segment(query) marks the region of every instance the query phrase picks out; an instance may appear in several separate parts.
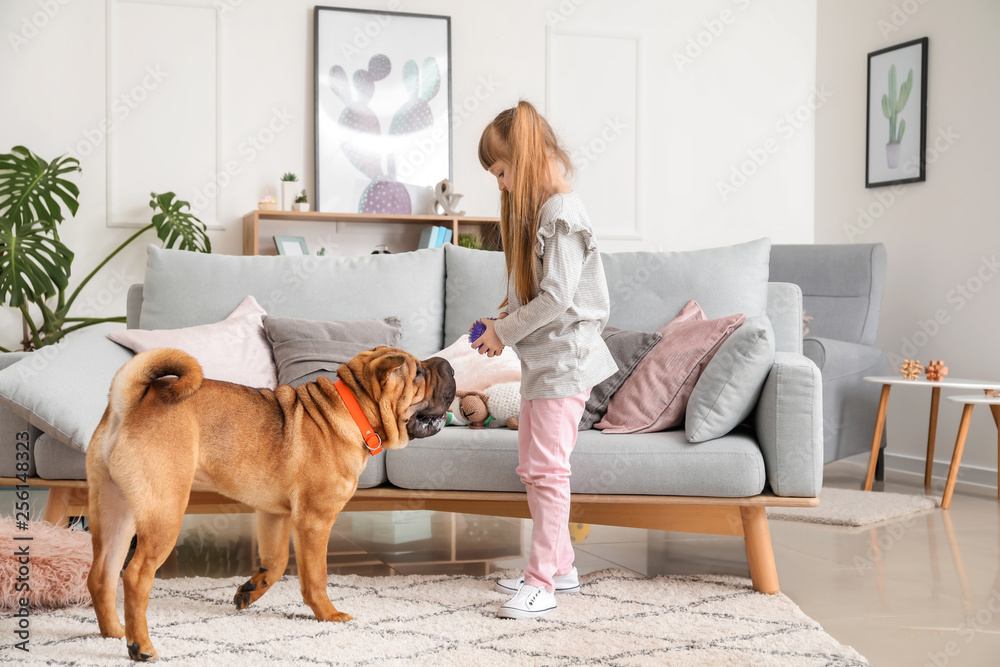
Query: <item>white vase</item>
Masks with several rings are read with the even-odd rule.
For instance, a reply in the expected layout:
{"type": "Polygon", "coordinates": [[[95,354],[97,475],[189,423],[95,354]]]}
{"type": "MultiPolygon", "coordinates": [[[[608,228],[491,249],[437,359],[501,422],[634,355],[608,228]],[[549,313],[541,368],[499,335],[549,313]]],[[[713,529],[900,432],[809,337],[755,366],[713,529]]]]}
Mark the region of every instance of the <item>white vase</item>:
{"type": "Polygon", "coordinates": [[[311,209],[309,203],[294,203],[292,206],[293,210],[300,212],[307,212],[311,209]]]}
{"type": "Polygon", "coordinates": [[[899,166],[900,150],[900,143],[890,142],[886,144],[887,164],[889,169],[895,169],[899,166]]]}
{"type": "Polygon", "coordinates": [[[292,206],[299,190],[299,183],[296,181],[281,181],[281,206],[282,210],[290,211],[293,210],[292,206]]]}

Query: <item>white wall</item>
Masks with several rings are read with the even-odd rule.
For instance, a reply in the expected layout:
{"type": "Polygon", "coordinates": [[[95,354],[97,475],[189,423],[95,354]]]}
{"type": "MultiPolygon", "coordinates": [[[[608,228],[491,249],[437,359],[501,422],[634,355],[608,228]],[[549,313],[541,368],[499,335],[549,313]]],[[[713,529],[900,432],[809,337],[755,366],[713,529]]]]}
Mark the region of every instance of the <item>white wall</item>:
{"type": "MultiPolygon", "coordinates": [[[[814,133],[816,109],[834,103],[815,91],[816,0],[512,0],[501,4],[448,0],[356,1],[352,7],[452,15],[454,182],[469,215],[497,215],[496,183],[480,169],[475,150],[482,127],[500,110],[525,97],[546,111],[547,73],[573,67],[564,60],[546,63],[551,44],[566,35],[633,43],[636,55],[633,71],[621,71],[623,60],[588,73],[592,85],[560,110],[592,122],[572,124],[565,143],[588,163],[578,177],[581,194],[601,216],[602,248],[610,251],[643,248],[678,249],[726,244],[769,235],[777,242],[813,241],[814,133]],[[601,131],[617,112],[604,93],[623,77],[633,80],[635,125],[602,145],[601,131]],[[633,239],[618,239],[617,228],[639,230],[633,239]],[[617,208],[622,192],[631,200],[617,208]]],[[[5,83],[5,103],[0,111],[0,151],[21,144],[50,159],[83,142],[94,147],[82,160],[80,212],[62,227],[63,238],[77,253],[73,275],[78,281],[131,231],[106,226],[108,179],[107,146],[98,129],[107,112],[106,5],[102,0],[4,0],[0,5],[0,79],[5,83]]],[[[280,173],[293,170],[311,190],[313,180],[312,3],[302,0],[192,0],[193,4],[231,8],[219,13],[218,105],[222,120],[216,147],[220,165],[236,160],[240,171],[217,195],[219,229],[211,233],[216,253],[241,253],[241,216],[254,207],[265,186],[276,192],[280,173]],[[245,151],[248,140],[270,136],[274,137],[259,151],[245,151]]],[[[135,244],[84,290],[82,304],[103,317],[124,313],[125,284],[143,279],[144,244],[135,244]]],[[[415,244],[417,232],[399,226],[361,233],[345,226],[334,237],[342,253],[366,252],[378,241],[398,250],[415,244]]],[[[0,308],[0,344],[11,346],[19,336],[19,319],[0,308]]],[[[329,236],[333,225],[272,225],[270,232],[329,236]]],[[[179,185],[151,183],[147,189],[177,189],[181,199],[195,199],[179,185]]],[[[144,181],[132,171],[111,186],[144,181]]],[[[134,70],[113,62],[112,73],[134,70]]]]}
{"type": "MultiPolygon", "coordinates": [[[[997,109],[1000,104],[1000,41],[1000,4],[992,0],[906,0],[821,0],[818,7],[817,82],[836,91],[836,96],[818,117],[816,144],[816,241],[826,243],[884,243],[889,253],[888,272],[877,343],[895,360],[917,358],[925,365],[931,359],[944,359],[951,376],[1000,380],[1000,359],[996,346],[1000,297],[1000,232],[997,209],[997,156],[1000,145],[997,109]],[[929,38],[926,182],[866,190],[864,164],[867,53],[925,36],[929,38]]],[[[922,473],[926,449],[929,391],[897,388],[892,391],[889,408],[887,464],[894,469],[922,473]]],[[[974,414],[959,478],[967,482],[996,486],[997,432],[987,409],[979,408],[974,414]]],[[[957,431],[961,407],[942,399],[936,451],[936,475],[946,474],[957,431]]]]}

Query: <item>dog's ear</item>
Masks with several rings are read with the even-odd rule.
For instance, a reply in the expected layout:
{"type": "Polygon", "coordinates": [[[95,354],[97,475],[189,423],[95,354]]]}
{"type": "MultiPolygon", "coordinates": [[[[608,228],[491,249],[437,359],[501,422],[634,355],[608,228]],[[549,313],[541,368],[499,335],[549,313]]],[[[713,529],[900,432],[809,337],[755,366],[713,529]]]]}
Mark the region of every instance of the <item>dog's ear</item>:
{"type": "Polygon", "coordinates": [[[372,369],[376,376],[379,385],[384,386],[394,374],[405,373],[408,369],[409,358],[403,355],[392,354],[380,357],[372,362],[372,369]]]}

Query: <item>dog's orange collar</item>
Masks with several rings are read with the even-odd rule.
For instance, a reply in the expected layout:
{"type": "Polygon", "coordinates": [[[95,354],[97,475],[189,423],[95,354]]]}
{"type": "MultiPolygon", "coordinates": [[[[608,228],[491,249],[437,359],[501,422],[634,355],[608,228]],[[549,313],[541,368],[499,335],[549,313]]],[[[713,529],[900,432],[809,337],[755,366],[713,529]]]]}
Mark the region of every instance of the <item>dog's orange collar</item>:
{"type": "Polygon", "coordinates": [[[339,379],[333,383],[342,398],[352,417],[362,434],[366,448],[372,457],[383,451],[382,442],[380,436],[374,431],[352,392],[346,386],[343,381],[339,379]]]}

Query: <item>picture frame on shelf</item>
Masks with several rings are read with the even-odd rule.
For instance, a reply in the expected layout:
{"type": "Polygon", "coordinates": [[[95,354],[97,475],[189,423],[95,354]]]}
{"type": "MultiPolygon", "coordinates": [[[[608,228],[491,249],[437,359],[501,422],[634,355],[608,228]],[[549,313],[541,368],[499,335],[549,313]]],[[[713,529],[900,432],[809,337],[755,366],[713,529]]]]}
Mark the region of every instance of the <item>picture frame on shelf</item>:
{"type": "Polygon", "coordinates": [[[925,37],[868,53],[866,152],[866,188],[926,181],[926,123],[928,52],[929,39],[925,37]]]}
{"type": "Polygon", "coordinates": [[[314,16],[315,185],[313,209],[319,212],[425,214],[431,209],[434,184],[452,176],[451,77],[450,16],[316,6],[314,16]]]}
{"type": "Polygon", "coordinates": [[[309,255],[308,247],[305,238],[300,236],[283,236],[275,235],[273,238],[279,255],[295,256],[304,255],[309,255]]]}

